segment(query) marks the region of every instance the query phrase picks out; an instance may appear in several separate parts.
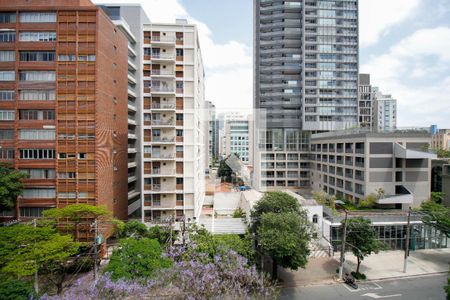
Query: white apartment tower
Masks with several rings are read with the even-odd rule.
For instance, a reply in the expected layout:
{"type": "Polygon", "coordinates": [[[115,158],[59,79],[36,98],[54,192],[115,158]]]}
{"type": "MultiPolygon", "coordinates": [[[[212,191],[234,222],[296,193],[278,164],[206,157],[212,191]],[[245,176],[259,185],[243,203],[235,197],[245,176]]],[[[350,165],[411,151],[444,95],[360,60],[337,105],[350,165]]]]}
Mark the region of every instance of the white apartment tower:
{"type": "Polygon", "coordinates": [[[204,198],[205,158],[205,144],[204,131],[206,127],[204,123],[204,71],[196,25],[188,24],[186,20],[177,20],[175,24],[158,24],[154,23],[144,24],[143,35],[143,108],[142,112],[143,126],[143,211],[142,216],[145,223],[156,223],[169,219],[178,220],[184,217],[193,219],[199,217],[204,198]]]}
{"type": "Polygon", "coordinates": [[[237,119],[230,119],[225,121],[224,135],[225,149],[225,155],[226,157],[232,154],[234,154],[239,157],[243,164],[248,165],[252,165],[253,161],[253,121],[249,116],[237,119]]]}
{"type": "Polygon", "coordinates": [[[397,125],[397,100],[393,99],[391,95],[385,95],[381,93],[377,88],[374,95],[373,112],[374,113],[373,120],[374,124],[373,127],[378,131],[392,131],[396,129],[397,125]]]}

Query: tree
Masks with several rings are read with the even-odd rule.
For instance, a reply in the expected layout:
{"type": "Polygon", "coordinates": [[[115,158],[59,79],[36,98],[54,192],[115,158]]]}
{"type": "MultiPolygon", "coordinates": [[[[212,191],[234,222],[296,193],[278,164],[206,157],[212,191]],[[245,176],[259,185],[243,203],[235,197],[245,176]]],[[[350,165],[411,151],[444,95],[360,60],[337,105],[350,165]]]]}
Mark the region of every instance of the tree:
{"type": "Polygon", "coordinates": [[[270,212],[262,214],[261,218],[261,222],[257,229],[258,242],[262,249],[270,255],[273,260],[273,277],[276,278],[278,265],[295,270],[306,265],[310,251],[309,248],[309,243],[312,237],[312,227],[308,222],[306,216],[306,212],[302,211],[300,214],[293,212],[286,212],[278,213],[270,212]]]}
{"type": "Polygon", "coordinates": [[[147,237],[148,233],[148,228],[146,225],[139,221],[135,220],[133,220],[126,222],[120,229],[120,230],[118,234],[119,238],[123,238],[139,236],[142,237],[147,237]]]}
{"type": "Polygon", "coordinates": [[[431,192],[430,197],[430,201],[432,201],[439,204],[442,204],[443,199],[444,201],[445,193],[441,192],[431,192]]]}
{"type": "Polygon", "coordinates": [[[6,300],[25,300],[34,299],[35,294],[33,290],[32,284],[28,282],[15,279],[6,277],[7,278],[0,278],[0,291],[1,299],[6,300]]]}
{"type": "Polygon", "coordinates": [[[447,236],[447,238],[450,238],[450,208],[431,200],[422,203],[420,207],[419,212],[423,214],[422,220],[424,224],[426,224],[436,228],[437,229],[447,236]]]}
{"type": "Polygon", "coordinates": [[[27,174],[17,170],[10,168],[5,165],[0,165],[0,210],[7,210],[12,209],[15,205],[17,197],[21,195],[23,190],[23,186],[22,179],[28,178],[27,174]]]}
{"type": "Polygon", "coordinates": [[[233,172],[229,165],[226,163],[226,159],[224,159],[219,162],[219,167],[217,173],[218,176],[222,178],[225,182],[231,182],[233,172]]]}
{"type": "Polygon", "coordinates": [[[118,249],[114,250],[109,263],[105,269],[105,272],[110,273],[112,280],[126,279],[125,280],[152,278],[156,270],[170,267],[172,264],[171,260],[162,256],[162,252],[161,247],[157,240],[144,238],[138,240],[133,238],[128,238],[120,241],[120,246],[118,249]]]}
{"type": "Polygon", "coordinates": [[[374,207],[376,203],[377,197],[375,194],[368,194],[363,200],[359,201],[358,206],[358,208],[367,209],[373,208],[374,207]]]}
{"type": "Polygon", "coordinates": [[[368,256],[373,253],[377,253],[382,247],[381,242],[378,241],[376,233],[372,225],[370,220],[359,217],[347,219],[347,235],[346,240],[347,246],[351,247],[352,253],[356,256],[357,260],[357,265],[356,274],[359,274],[360,265],[364,257],[368,256]]]}
{"type": "Polygon", "coordinates": [[[44,211],[43,215],[48,218],[56,221],[63,220],[63,222],[66,220],[70,222],[67,226],[67,228],[72,228],[74,240],[78,241],[79,239],[78,235],[81,223],[89,221],[96,220],[113,224],[121,228],[121,222],[113,218],[111,212],[104,206],[96,206],[85,204],[73,204],[60,208],[55,208],[44,211]]]}
{"type": "Polygon", "coordinates": [[[30,276],[36,273],[40,273],[46,276],[48,280],[56,285],[58,293],[62,292],[63,284],[66,273],[64,269],[69,263],[69,259],[79,251],[80,244],[73,241],[71,237],[67,235],[60,235],[55,229],[46,227],[35,227],[28,225],[14,225],[7,227],[2,227],[0,231],[0,256],[3,262],[1,271],[7,274],[11,274],[20,277],[25,276],[30,276]]]}

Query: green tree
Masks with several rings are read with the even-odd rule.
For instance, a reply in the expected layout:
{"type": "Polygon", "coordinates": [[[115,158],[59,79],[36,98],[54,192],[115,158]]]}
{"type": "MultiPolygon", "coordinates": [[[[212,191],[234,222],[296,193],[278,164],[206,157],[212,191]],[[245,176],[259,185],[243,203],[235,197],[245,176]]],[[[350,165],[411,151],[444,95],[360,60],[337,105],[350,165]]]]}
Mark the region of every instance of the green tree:
{"type": "Polygon", "coordinates": [[[310,251],[309,246],[313,231],[311,226],[307,220],[306,212],[301,210],[301,213],[293,212],[283,212],[279,213],[269,212],[261,215],[261,222],[257,229],[258,242],[264,251],[270,255],[273,260],[273,273],[274,280],[277,276],[277,265],[295,270],[306,265],[310,251]]]}
{"type": "Polygon", "coordinates": [[[369,209],[373,208],[376,204],[377,196],[374,194],[368,194],[363,200],[359,201],[358,206],[358,208],[365,209],[369,209]]]}
{"type": "Polygon", "coordinates": [[[225,182],[231,182],[232,180],[233,171],[232,170],[228,164],[226,163],[226,159],[224,159],[219,162],[218,172],[217,170],[217,175],[222,178],[225,182]]]}
{"type": "Polygon", "coordinates": [[[27,174],[17,170],[11,168],[6,165],[0,165],[0,210],[8,210],[12,209],[15,205],[17,197],[21,195],[23,190],[23,186],[22,179],[28,178],[27,174]]]}
{"type": "Polygon", "coordinates": [[[6,300],[22,300],[35,299],[33,298],[35,294],[31,283],[11,278],[5,277],[0,278],[0,291],[1,299],[6,300]]]}
{"type": "Polygon", "coordinates": [[[422,203],[420,207],[419,212],[423,214],[422,221],[426,224],[436,228],[437,229],[447,236],[447,238],[450,238],[450,208],[443,205],[430,200],[422,203]]]}
{"type": "Polygon", "coordinates": [[[360,265],[364,257],[368,256],[373,253],[378,253],[378,251],[382,249],[382,244],[377,240],[377,236],[375,230],[372,225],[370,220],[359,217],[347,219],[347,238],[346,236],[347,247],[351,247],[352,253],[356,256],[357,260],[357,265],[356,274],[359,274],[360,265]]]}
{"type": "Polygon", "coordinates": [[[126,222],[120,229],[120,230],[118,234],[119,238],[136,237],[134,236],[147,237],[148,235],[148,228],[146,225],[139,221],[135,220],[133,220],[126,222]]]}
{"type": "Polygon", "coordinates": [[[436,203],[441,204],[444,199],[445,195],[445,193],[441,192],[431,192],[430,196],[430,200],[436,203]]]}
{"type": "Polygon", "coordinates": [[[110,273],[113,280],[125,279],[126,280],[151,278],[157,270],[170,267],[172,264],[171,260],[163,256],[161,247],[157,240],[144,238],[138,240],[133,238],[128,238],[120,241],[120,246],[118,249],[114,250],[109,263],[105,269],[105,272],[110,273]]]}
{"type": "Polygon", "coordinates": [[[109,223],[114,225],[119,228],[123,226],[122,222],[113,218],[111,212],[104,206],[96,206],[85,204],[74,204],[59,208],[55,208],[44,211],[43,214],[45,217],[56,221],[62,221],[63,224],[66,220],[70,222],[66,226],[66,228],[72,228],[74,240],[79,241],[79,233],[80,225],[93,220],[97,220],[104,223],[109,223]]]}

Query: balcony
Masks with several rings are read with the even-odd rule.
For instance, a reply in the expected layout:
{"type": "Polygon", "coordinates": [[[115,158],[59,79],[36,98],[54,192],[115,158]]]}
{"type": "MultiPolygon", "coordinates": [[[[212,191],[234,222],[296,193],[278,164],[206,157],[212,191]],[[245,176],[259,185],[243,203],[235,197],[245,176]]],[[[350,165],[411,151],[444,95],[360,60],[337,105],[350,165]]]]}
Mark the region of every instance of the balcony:
{"type": "Polygon", "coordinates": [[[151,43],[157,45],[171,45],[175,46],[176,38],[173,36],[152,36],[151,39],[151,43]]]}
{"type": "Polygon", "coordinates": [[[151,158],[153,159],[162,160],[169,159],[173,159],[175,158],[175,154],[173,153],[152,153],[152,154],[151,158]]]}
{"type": "Polygon", "coordinates": [[[176,108],[175,104],[164,104],[156,103],[152,103],[151,108],[151,109],[156,110],[175,110],[176,108]]]}
{"type": "Polygon", "coordinates": [[[153,86],[155,87],[151,87],[151,93],[154,94],[175,94],[175,89],[173,87],[159,86],[153,86]]]}
{"type": "Polygon", "coordinates": [[[175,72],[172,70],[164,70],[155,69],[151,70],[151,75],[157,77],[175,77],[175,72]]]}
{"type": "Polygon", "coordinates": [[[151,122],[151,126],[156,127],[162,127],[171,126],[175,126],[175,123],[173,119],[170,119],[166,120],[152,120],[151,122]]]}
{"type": "Polygon", "coordinates": [[[151,142],[154,143],[162,143],[160,144],[167,143],[174,143],[175,141],[175,137],[167,137],[153,136],[151,142]]]}
{"type": "Polygon", "coordinates": [[[156,61],[174,61],[176,57],[175,54],[157,53],[153,53],[151,56],[151,60],[156,61]]]}

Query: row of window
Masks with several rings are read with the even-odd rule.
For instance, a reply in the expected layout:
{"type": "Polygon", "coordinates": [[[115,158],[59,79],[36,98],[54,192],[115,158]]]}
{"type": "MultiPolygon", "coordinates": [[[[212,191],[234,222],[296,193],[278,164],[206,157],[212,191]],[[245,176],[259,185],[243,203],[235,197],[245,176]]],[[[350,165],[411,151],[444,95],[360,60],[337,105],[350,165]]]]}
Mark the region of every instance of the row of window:
{"type": "MultiPolygon", "coordinates": [[[[56,79],[54,71],[20,71],[19,74],[19,79],[22,81],[43,81],[52,82],[56,79]]],[[[0,81],[15,81],[15,71],[0,71],[0,81]]]]}
{"type": "MultiPolygon", "coordinates": [[[[54,101],[56,98],[56,94],[55,90],[21,90],[19,93],[19,98],[20,100],[31,101],[54,101]]],[[[0,101],[14,101],[15,99],[15,91],[13,90],[0,90],[0,101]]]]}
{"type": "Polygon", "coordinates": [[[55,130],[35,129],[21,129],[19,133],[19,139],[24,140],[55,140],[55,130]]]}

